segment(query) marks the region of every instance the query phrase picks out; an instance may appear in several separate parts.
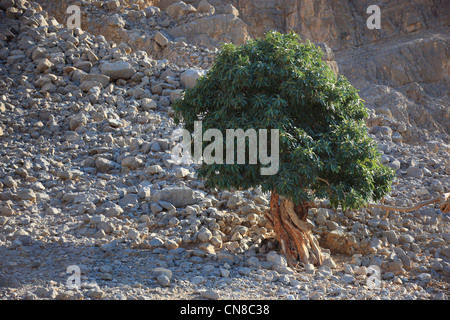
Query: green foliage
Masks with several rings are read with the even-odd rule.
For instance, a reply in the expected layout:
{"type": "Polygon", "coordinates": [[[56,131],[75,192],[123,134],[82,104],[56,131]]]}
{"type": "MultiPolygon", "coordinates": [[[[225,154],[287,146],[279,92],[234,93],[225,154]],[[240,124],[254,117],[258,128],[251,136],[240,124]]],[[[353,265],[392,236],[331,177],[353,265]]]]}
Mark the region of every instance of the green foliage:
{"type": "Polygon", "coordinates": [[[364,120],[367,115],[367,111],[355,88],[342,76],[336,76],[322,59],[322,51],[311,43],[302,43],[295,33],[285,34],[270,31],[265,38],[252,40],[240,47],[230,44],[223,45],[211,70],[197,82],[196,87],[185,90],[184,98],[174,102],[177,123],[182,120],[186,129],[193,133],[194,121],[203,121],[203,131],[212,128],[219,129],[225,138],[225,129],[280,129],[280,166],[277,174],[270,176],[259,175],[261,164],[202,164],[197,173],[199,177],[206,179],[207,185],[221,189],[262,187],[263,191],[273,191],[290,199],[295,203],[302,201],[311,201],[315,198],[328,198],[334,207],[340,205],[345,209],[355,209],[365,205],[370,201],[377,201],[389,192],[394,175],[391,169],[382,165],[376,143],[369,137],[364,120]]]}

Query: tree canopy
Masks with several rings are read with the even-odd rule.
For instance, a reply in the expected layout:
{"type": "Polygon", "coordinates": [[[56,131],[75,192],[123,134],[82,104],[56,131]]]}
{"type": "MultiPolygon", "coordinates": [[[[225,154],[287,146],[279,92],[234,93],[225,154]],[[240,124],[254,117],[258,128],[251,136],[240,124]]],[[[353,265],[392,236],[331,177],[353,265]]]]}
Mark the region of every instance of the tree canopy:
{"type": "Polygon", "coordinates": [[[370,201],[378,201],[390,191],[395,172],[382,164],[376,142],[370,138],[364,118],[368,116],[367,110],[357,91],[343,75],[336,76],[331,69],[322,59],[323,52],[311,42],[302,43],[300,37],[294,33],[284,34],[272,31],[263,38],[254,39],[241,46],[223,44],[212,68],[192,87],[185,90],[183,98],[173,103],[176,123],[183,122],[184,128],[193,133],[195,121],[202,121],[203,130],[218,129],[225,135],[225,129],[279,129],[279,171],[273,175],[260,175],[260,169],[263,164],[259,161],[255,164],[202,164],[197,171],[198,176],[205,179],[208,186],[223,189],[261,187],[263,191],[274,192],[287,198],[295,203],[310,202],[316,198],[329,199],[334,208],[341,204],[343,209],[354,209],[364,206],[370,201]]]}

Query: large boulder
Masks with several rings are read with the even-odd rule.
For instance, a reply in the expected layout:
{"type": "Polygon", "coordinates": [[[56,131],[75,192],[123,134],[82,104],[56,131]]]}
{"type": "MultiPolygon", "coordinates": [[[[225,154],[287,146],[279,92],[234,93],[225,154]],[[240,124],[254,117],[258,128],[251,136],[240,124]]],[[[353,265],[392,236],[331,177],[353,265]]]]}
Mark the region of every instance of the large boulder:
{"type": "Polygon", "coordinates": [[[171,18],[176,19],[178,18],[197,11],[193,6],[182,1],[181,1],[174,3],[167,7],[166,12],[171,18]]]}
{"type": "Polygon", "coordinates": [[[95,81],[101,83],[102,86],[105,87],[109,84],[110,80],[110,77],[102,74],[88,74],[81,77],[81,82],[88,81],[95,81]]]}
{"type": "Polygon", "coordinates": [[[206,74],[206,70],[204,70],[196,68],[190,68],[180,74],[180,81],[182,85],[186,88],[190,88],[195,86],[196,83],[199,78],[206,74]]]}
{"type": "Polygon", "coordinates": [[[217,47],[222,43],[232,43],[236,45],[241,45],[251,38],[247,30],[247,24],[234,14],[213,14],[176,27],[171,28],[166,32],[173,38],[185,37],[188,42],[208,46],[212,45],[217,47]]]}
{"type": "Polygon", "coordinates": [[[125,61],[117,61],[115,62],[106,62],[101,65],[100,69],[103,75],[109,76],[111,80],[124,79],[130,79],[136,72],[136,71],[129,62],[125,61]]]}
{"type": "Polygon", "coordinates": [[[191,188],[187,187],[168,187],[163,189],[156,192],[153,197],[153,201],[165,201],[170,203],[176,207],[185,207],[186,205],[193,204],[197,202],[194,192],[191,188]]]}
{"type": "Polygon", "coordinates": [[[208,13],[211,15],[215,13],[215,9],[208,1],[204,0],[202,0],[197,7],[197,11],[200,13],[208,13]]]}

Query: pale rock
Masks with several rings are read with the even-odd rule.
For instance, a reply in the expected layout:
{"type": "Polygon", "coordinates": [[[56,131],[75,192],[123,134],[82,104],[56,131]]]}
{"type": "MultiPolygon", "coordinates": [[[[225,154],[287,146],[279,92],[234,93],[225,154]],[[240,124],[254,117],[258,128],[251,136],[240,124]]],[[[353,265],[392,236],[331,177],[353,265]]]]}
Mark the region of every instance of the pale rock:
{"type": "Polygon", "coordinates": [[[154,40],[163,48],[167,46],[169,42],[168,38],[162,33],[159,31],[157,31],[154,36],[154,40]]]}
{"type": "Polygon", "coordinates": [[[418,179],[422,179],[423,177],[423,172],[420,168],[416,166],[411,166],[413,167],[409,167],[406,171],[406,175],[409,177],[417,178],[418,179]]]}
{"type": "Polygon", "coordinates": [[[206,74],[206,72],[207,71],[196,68],[190,68],[182,73],[181,73],[180,77],[180,81],[182,85],[186,88],[190,88],[194,87],[198,79],[206,74]]]}
{"type": "Polygon", "coordinates": [[[185,16],[191,13],[193,13],[197,11],[193,6],[182,1],[181,1],[174,3],[167,7],[166,12],[171,18],[176,19],[180,17],[185,16]]]}
{"type": "Polygon", "coordinates": [[[89,73],[92,67],[92,63],[89,61],[80,60],[74,64],[74,67],[87,73],[88,71],[89,73]]]}
{"type": "Polygon", "coordinates": [[[159,165],[153,165],[151,166],[147,166],[145,170],[147,174],[151,174],[151,175],[155,174],[159,174],[159,173],[163,172],[163,170],[161,166],[159,165]]]}
{"type": "Polygon", "coordinates": [[[22,189],[17,192],[17,197],[22,200],[36,201],[36,193],[31,189],[22,189]]]}
{"type": "Polygon", "coordinates": [[[121,215],[124,211],[121,207],[116,204],[111,204],[111,206],[107,207],[104,212],[105,216],[108,217],[117,217],[121,215]]]}
{"type": "Polygon", "coordinates": [[[125,157],[121,162],[121,165],[129,168],[132,170],[134,170],[140,167],[144,164],[142,160],[140,158],[133,156],[127,156],[129,157],[125,157]]]}
{"type": "Polygon", "coordinates": [[[239,16],[239,12],[232,4],[228,4],[228,6],[227,4],[223,10],[223,13],[226,14],[231,14],[237,16],[239,16]]]}
{"type": "Polygon", "coordinates": [[[83,113],[81,112],[76,115],[71,117],[70,120],[69,127],[71,131],[75,131],[79,126],[83,126],[86,125],[88,120],[86,115],[83,113]]]}
{"type": "Polygon", "coordinates": [[[107,25],[113,28],[118,28],[120,29],[124,27],[125,26],[125,22],[123,18],[118,14],[115,14],[111,16],[105,21],[107,21],[107,25]]]}
{"type": "Polygon", "coordinates": [[[98,157],[95,161],[95,166],[99,172],[105,173],[115,169],[118,164],[113,161],[102,157],[98,157]]]}
{"type": "Polygon", "coordinates": [[[179,179],[182,178],[186,177],[189,173],[189,170],[185,168],[180,167],[175,170],[175,178],[179,179]]]}
{"type": "Polygon", "coordinates": [[[53,65],[49,59],[45,58],[39,61],[36,68],[38,72],[43,72],[52,67],[53,65]]]}
{"type": "Polygon", "coordinates": [[[205,0],[201,0],[197,7],[197,11],[200,13],[207,13],[211,15],[215,13],[215,9],[209,2],[205,0]]]}
{"type": "Polygon", "coordinates": [[[202,227],[198,232],[197,239],[201,241],[202,242],[208,242],[212,237],[212,233],[208,228],[204,227],[202,227]]]}
{"type": "Polygon", "coordinates": [[[126,61],[117,61],[115,62],[105,62],[101,65],[100,69],[103,75],[110,77],[111,80],[124,79],[130,79],[136,72],[136,71],[130,63],[126,61]]]}
{"type": "Polygon", "coordinates": [[[161,200],[169,202],[176,207],[185,207],[186,205],[193,204],[197,202],[194,192],[191,188],[187,187],[167,187],[163,189],[158,191],[157,191],[153,197],[154,201],[158,201],[161,200]]]}
{"type": "Polygon", "coordinates": [[[150,98],[142,98],[141,101],[140,105],[142,109],[142,110],[146,111],[155,110],[157,109],[157,105],[156,101],[155,101],[150,98]]]}
{"type": "Polygon", "coordinates": [[[83,81],[80,85],[80,89],[85,92],[87,92],[92,89],[92,88],[97,87],[103,88],[103,86],[101,82],[93,80],[85,80],[87,81],[83,81]]]}
{"type": "MultiPolygon", "coordinates": [[[[93,81],[101,83],[102,87],[105,88],[107,87],[110,81],[110,77],[102,74],[87,74],[81,77],[81,82],[89,81],[93,81]]],[[[87,91],[89,90],[84,90],[87,91]]]]}
{"type": "Polygon", "coordinates": [[[16,181],[10,176],[6,176],[4,180],[3,181],[4,185],[9,188],[17,188],[18,185],[16,181]]]}

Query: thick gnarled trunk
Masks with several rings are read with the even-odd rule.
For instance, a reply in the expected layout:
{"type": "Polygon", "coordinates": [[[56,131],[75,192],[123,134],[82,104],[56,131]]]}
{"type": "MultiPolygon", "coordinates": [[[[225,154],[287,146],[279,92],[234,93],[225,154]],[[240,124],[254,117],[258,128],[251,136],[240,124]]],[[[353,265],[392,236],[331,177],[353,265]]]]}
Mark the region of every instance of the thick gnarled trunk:
{"type": "Polygon", "coordinates": [[[272,192],[270,203],[270,210],[266,212],[265,216],[274,229],[276,236],[284,254],[292,266],[297,262],[310,263],[320,265],[323,259],[318,242],[314,237],[306,221],[309,207],[309,203],[294,204],[287,199],[280,199],[278,194],[272,192]]]}

